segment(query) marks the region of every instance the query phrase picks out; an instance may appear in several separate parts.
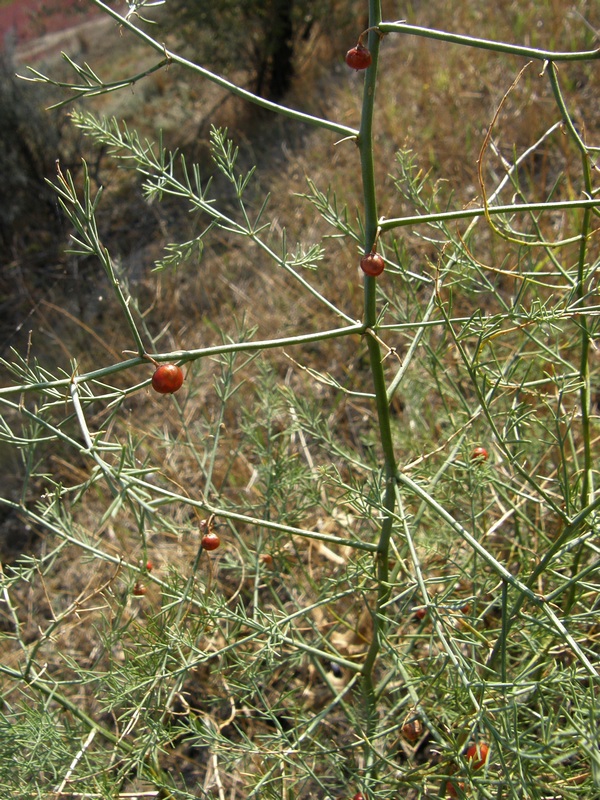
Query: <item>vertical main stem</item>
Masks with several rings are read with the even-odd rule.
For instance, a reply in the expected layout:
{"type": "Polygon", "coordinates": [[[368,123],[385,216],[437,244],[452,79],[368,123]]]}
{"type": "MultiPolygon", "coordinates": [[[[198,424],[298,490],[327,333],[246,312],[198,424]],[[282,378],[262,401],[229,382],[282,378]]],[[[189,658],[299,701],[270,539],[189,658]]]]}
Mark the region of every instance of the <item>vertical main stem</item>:
{"type": "MultiPolygon", "coordinates": [[[[579,368],[580,374],[580,420],[583,448],[583,470],[580,493],[580,508],[584,509],[593,503],[595,496],[592,463],[592,437],[590,420],[591,412],[591,385],[590,362],[591,335],[584,305],[586,294],[586,262],[588,243],[591,227],[592,210],[585,208],[582,219],[576,294],[580,312],[576,321],[579,327],[581,347],[579,368]]],[[[580,152],[586,197],[593,197],[593,192],[590,152],[573,122],[564,100],[559,84],[557,68],[554,63],[549,63],[548,73],[553,93],[567,129],[580,152]]],[[[575,602],[577,583],[572,583],[564,605],[565,614],[569,612],[575,602]]],[[[578,573],[580,560],[584,551],[582,544],[575,553],[571,569],[573,576],[578,573]]]]}
{"type": "MultiPolygon", "coordinates": [[[[583,306],[586,295],[586,258],[591,225],[592,209],[585,208],[582,219],[576,294],[580,312],[577,321],[579,327],[581,340],[580,371],[580,405],[582,436],[584,451],[584,466],[581,484],[580,501],[581,508],[588,506],[594,498],[590,421],[591,387],[589,357],[591,338],[587,319],[583,306]]],[[[593,197],[593,189],[589,150],[575,126],[566,105],[559,85],[557,67],[553,62],[548,65],[548,74],[553,93],[567,129],[579,150],[581,155],[585,193],[587,197],[593,197]]]]}
{"type": "MultiPolygon", "coordinates": [[[[362,670],[363,689],[366,705],[367,726],[366,735],[366,767],[368,776],[373,777],[374,755],[372,740],[376,727],[376,700],[373,676],[374,667],[381,649],[381,640],[384,629],[384,608],[389,598],[388,555],[395,499],[396,467],[391,430],[389,408],[380,346],[377,338],[373,335],[377,320],[376,295],[376,277],[364,276],[364,322],[367,330],[370,365],[376,401],[380,439],[383,448],[385,481],[384,512],[376,550],[377,595],[376,604],[373,610],[373,635],[362,670]]],[[[378,216],[376,196],[372,131],[380,38],[378,31],[373,29],[381,22],[381,0],[369,0],[369,30],[368,46],[373,60],[365,76],[361,121],[358,144],[360,154],[364,201],[365,223],[364,253],[370,252],[376,241],[377,236],[378,216]]]]}

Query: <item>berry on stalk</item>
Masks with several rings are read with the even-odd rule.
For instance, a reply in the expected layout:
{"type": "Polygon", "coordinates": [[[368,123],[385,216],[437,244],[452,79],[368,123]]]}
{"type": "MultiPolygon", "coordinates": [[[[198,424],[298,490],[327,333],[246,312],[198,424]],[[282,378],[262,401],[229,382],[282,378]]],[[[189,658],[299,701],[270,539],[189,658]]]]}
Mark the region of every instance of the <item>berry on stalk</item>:
{"type": "Polygon", "coordinates": [[[360,267],[365,274],[372,277],[380,275],[383,271],[385,267],[385,263],[383,257],[377,253],[373,251],[362,256],[360,263],[360,267]]]}
{"type": "Polygon", "coordinates": [[[201,547],[207,551],[211,551],[217,549],[220,545],[220,539],[218,535],[211,531],[209,531],[203,535],[201,541],[201,547]]]}
{"type": "Polygon", "coordinates": [[[347,53],[345,57],[346,62],[349,67],[357,71],[366,69],[370,66],[372,59],[370,51],[363,45],[359,42],[356,46],[350,49],[347,53]]]}
{"type": "Polygon", "coordinates": [[[155,391],[161,394],[167,394],[176,392],[182,386],[184,379],[184,374],[179,366],[171,364],[166,364],[158,367],[152,377],[152,386],[155,391]]]}

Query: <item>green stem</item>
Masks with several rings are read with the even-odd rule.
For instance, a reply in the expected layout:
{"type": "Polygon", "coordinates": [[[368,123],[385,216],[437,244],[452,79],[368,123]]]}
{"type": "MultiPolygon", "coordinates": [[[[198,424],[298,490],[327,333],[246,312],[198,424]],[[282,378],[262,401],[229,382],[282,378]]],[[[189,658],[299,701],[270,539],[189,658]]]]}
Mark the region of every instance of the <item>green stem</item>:
{"type": "MultiPolygon", "coordinates": [[[[582,437],[584,448],[584,468],[580,499],[582,508],[588,505],[593,499],[593,486],[590,417],[591,401],[591,384],[589,358],[590,350],[590,335],[586,314],[579,314],[577,320],[581,338],[580,371],[580,402],[582,437]]],[[[560,109],[568,131],[580,151],[585,190],[588,197],[592,197],[593,189],[589,151],[573,123],[560,89],[556,65],[549,64],[548,75],[556,102],[560,109]]],[[[590,232],[592,208],[586,206],[583,214],[578,261],[577,282],[575,289],[578,308],[583,310],[586,294],[585,290],[587,245],[590,232]]]]}
{"type": "MultiPolygon", "coordinates": [[[[580,529],[586,521],[600,506],[600,495],[595,500],[582,510],[570,523],[566,525],[562,532],[552,544],[542,558],[537,566],[530,575],[525,584],[525,592],[521,586],[516,587],[522,592],[515,601],[506,621],[503,625],[503,632],[501,637],[496,643],[489,657],[486,665],[487,669],[493,669],[496,661],[502,650],[504,636],[508,634],[526,598],[530,597],[529,592],[533,592],[533,588],[537,583],[540,576],[549,568],[552,561],[556,555],[580,529]]],[[[550,601],[550,597],[545,597],[546,602],[550,601]]],[[[577,587],[573,586],[573,593],[577,587]]],[[[567,601],[566,608],[570,607],[567,601]]],[[[581,546],[585,546],[585,540],[581,546]]]]}
{"type": "Polygon", "coordinates": [[[479,554],[484,560],[496,573],[501,578],[513,586],[525,597],[537,604],[542,603],[542,598],[538,596],[530,586],[530,582],[526,583],[522,582],[497,560],[491,554],[472,534],[441,505],[434,498],[429,492],[403,473],[399,472],[397,476],[398,483],[405,486],[411,493],[422,500],[457,533],[466,541],[473,551],[479,554]]]}
{"type": "Polygon", "coordinates": [[[383,33],[403,33],[491,51],[509,54],[544,61],[573,61],[590,60],[600,58],[600,49],[588,51],[563,52],[546,50],[494,41],[417,26],[401,22],[386,23],[379,24],[379,30],[383,33]]]}
{"type": "MultiPolygon", "coordinates": [[[[584,508],[594,501],[594,494],[591,433],[590,419],[592,398],[590,366],[591,338],[586,314],[578,314],[577,323],[580,333],[580,386],[579,395],[580,399],[581,429],[583,445],[583,474],[580,493],[580,507],[584,508]]],[[[562,94],[558,80],[557,67],[550,63],[548,74],[555,99],[560,109],[568,131],[580,151],[586,195],[591,198],[593,190],[589,151],[572,121],[562,94]]],[[[592,209],[586,208],[583,214],[578,262],[576,293],[578,307],[582,308],[585,301],[586,259],[588,238],[590,234],[592,209]]],[[[569,589],[565,604],[565,614],[569,612],[575,602],[577,587],[575,581],[569,589]]],[[[575,554],[572,566],[572,575],[578,574],[580,561],[585,545],[581,545],[575,554]]]]}
{"type": "Polygon", "coordinates": [[[59,186],[50,183],[59,195],[59,202],[83,241],[72,235],[72,240],[78,245],[83,247],[83,251],[75,251],[94,253],[100,261],[118,299],[140,356],[144,355],[146,350],[130,310],[130,300],[125,297],[120,282],[115,273],[111,257],[107,248],[101,243],[95,217],[95,213],[101,197],[102,191],[101,187],[93,200],[91,194],[91,187],[87,163],[83,161],[83,189],[84,203],[80,201],[71,173],[64,175],[59,166],[58,171],[59,186]]]}
{"type": "MultiPolygon", "coordinates": [[[[478,207],[446,212],[439,212],[434,214],[418,215],[397,218],[383,219],[379,221],[379,229],[382,233],[395,228],[422,224],[441,223],[461,219],[470,219],[485,216],[487,209],[478,207]]],[[[515,204],[509,205],[490,206],[487,210],[490,216],[498,214],[511,214],[535,211],[548,211],[574,209],[578,208],[589,209],[600,207],[600,199],[582,199],[582,200],[515,204]]]]}
{"type": "MultiPolygon", "coordinates": [[[[250,352],[322,341],[346,336],[352,334],[365,334],[366,327],[364,323],[356,322],[354,324],[332,330],[275,339],[233,343],[192,350],[173,351],[169,353],[152,355],[156,362],[170,362],[176,360],[183,363],[205,357],[211,357],[225,353],[250,352]]],[[[100,381],[112,374],[137,366],[149,364],[146,358],[135,357],[111,366],[79,375],[77,379],[79,384],[96,380],[100,381]]],[[[0,396],[36,391],[40,392],[45,390],[70,386],[72,377],[62,379],[23,384],[0,388],[0,396]]],[[[130,394],[149,384],[151,378],[123,392],[119,392],[120,397],[130,394]]]]}
{"type": "Polygon", "coordinates": [[[136,345],[139,355],[144,356],[146,349],[139,333],[131,312],[129,298],[126,298],[121,287],[121,282],[115,274],[111,257],[107,249],[99,244],[99,249],[98,253],[104,266],[106,274],[111,282],[136,345]]]}
{"type": "MultiPolygon", "coordinates": [[[[373,779],[375,754],[371,745],[376,729],[376,695],[373,678],[374,667],[381,649],[381,641],[384,631],[384,608],[390,596],[388,569],[388,556],[395,504],[395,485],[396,465],[391,430],[388,400],[380,346],[374,330],[377,323],[376,288],[377,284],[376,277],[364,276],[364,322],[367,329],[370,366],[375,394],[380,437],[383,449],[385,485],[383,518],[376,550],[377,597],[373,614],[373,634],[362,671],[367,723],[366,738],[366,763],[368,772],[373,779]]],[[[377,30],[369,30],[368,45],[373,61],[365,76],[360,132],[357,141],[360,155],[365,217],[364,252],[369,253],[376,244],[378,226],[372,129],[380,40],[377,30]]],[[[381,22],[381,3],[377,0],[369,0],[369,26],[374,29],[381,22]]]]}

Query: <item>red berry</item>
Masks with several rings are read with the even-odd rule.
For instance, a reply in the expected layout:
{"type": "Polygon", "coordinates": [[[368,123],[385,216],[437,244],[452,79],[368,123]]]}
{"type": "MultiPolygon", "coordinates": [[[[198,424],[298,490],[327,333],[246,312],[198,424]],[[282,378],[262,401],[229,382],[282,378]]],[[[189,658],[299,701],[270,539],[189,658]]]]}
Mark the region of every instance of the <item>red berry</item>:
{"type": "Polygon", "coordinates": [[[184,379],[184,374],[180,367],[172,364],[166,364],[158,367],[154,373],[152,379],[152,386],[155,391],[162,394],[174,393],[182,386],[184,379]]]}
{"type": "Polygon", "coordinates": [[[150,572],[153,570],[153,562],[149,560],[146,564],[146,569],[149,573],[150,572]]]}
{"type": "Polygon", "coordinates": [[[483,447],[479,446],[474,448],[471,454],[471,460],[473,461],[477,460],[478,461],[485,461],[488,459],[489,455],[488,451],[483,447]]]}
{"type": "Polygon", "coordinates": [[[358,792],[354,795],[353,800],[366,800],[364,793],[358,792]]]}
{"type": "Polygon", "coordinates": [[[345,57],[346,62],[349,67],[356,70],[363,70],[369,67],[372,61],[372,58],[369,50],[359,42],[357,45],[349,50],[345,57]]]}
{"type": "Polygon", "coordinates": [[[423,732],[423,726],[419,718],[406,723],[402,727],[401,732],[404,739],[411,743],[415,743],[421,736],[423,732]]]}
{"type": "Polygon", "coordinates": [[[141,582],[137,581],[134,586],[132,592],[134,596],[144,596],[147,592],[146,588],[141,582]]]}
{"type": "MultiPolygon", "coordinates": [[[[458,793],[456,785],[450,781],[447,781],[445,788],[445,796],[452,798],[458,798],[458,793]]],[[[459,789],[463,791],[465,787],[463,782],[457,784],[459,789]]]]}
{"type": "Polygon", "coordinates": [[[483,743],[478,743],[470,746],[467,750],[465,755],[468,760],[471,761],[471,767],[475,770],[479,769],[485,765],[489,754],[489,748],[487,744],[483,743]]]}
{"type": "Polygon", "coordinates": [[[386,266],[382,256],[374,252],[370,253],[366,254],[361,258],[360,265],[361,268],[366,275],[373,276],[377,276],[381,274],[386,266]]]}
{"type": "Polygon", "coordinates": [[[220,545],[220,538],[215,532],[209,531],[202,536],[201,542],[201,546],[204,550],[211,551],[217,549],[220,545]]]}
{"type": "Polygon", "coordinates": [[[271,554],[265,553],[267,554],[262,554],[260,557],[260,561],[267,567],[271,567],[273,564],[273,558],[271,554]]]}
{"type": "Polygon", "coordinates": [[[419,608],[415,610],[414,615],[416,619],[420,621],[424,619],[426,617],[427,613],[427,609],[425,608],[419,608]]]}

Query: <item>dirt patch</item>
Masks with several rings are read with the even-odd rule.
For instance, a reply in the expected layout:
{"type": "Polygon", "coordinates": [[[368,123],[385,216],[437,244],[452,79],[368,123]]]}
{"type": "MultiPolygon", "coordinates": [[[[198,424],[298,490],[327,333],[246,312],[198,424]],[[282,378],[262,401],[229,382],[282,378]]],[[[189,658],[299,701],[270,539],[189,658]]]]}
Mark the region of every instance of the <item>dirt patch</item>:
{"type": "Polygon", "coordinates": [[[0,7],[0,47],[4,50],[8,48],[14,49],[19,61],[34,61],[64,49],[69,49],[70,40],[99,24],[104,24],[104,19],[100,19],[100,11],[83,0],[15,0],[0,7]]]}

